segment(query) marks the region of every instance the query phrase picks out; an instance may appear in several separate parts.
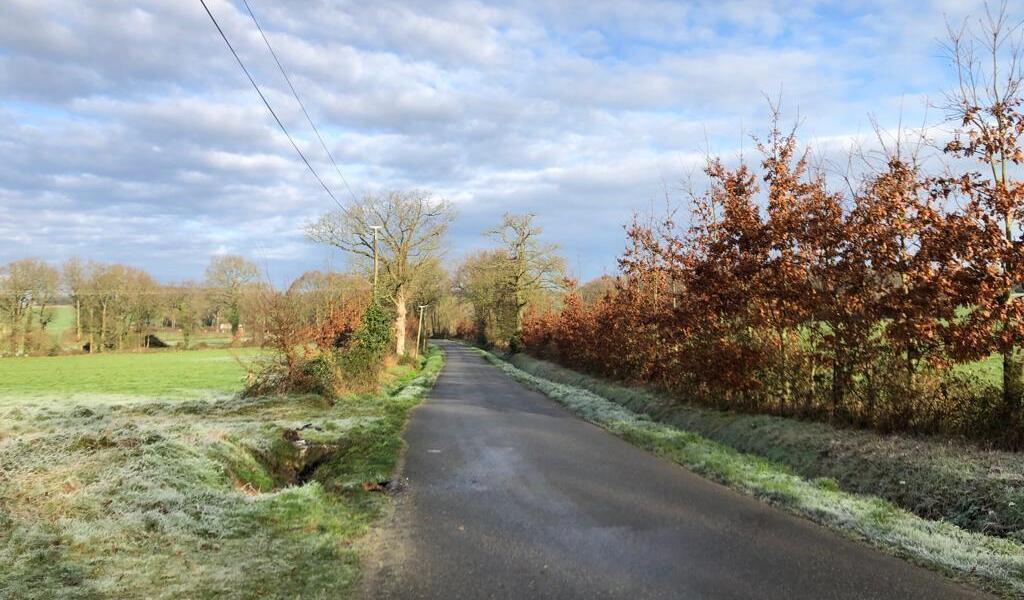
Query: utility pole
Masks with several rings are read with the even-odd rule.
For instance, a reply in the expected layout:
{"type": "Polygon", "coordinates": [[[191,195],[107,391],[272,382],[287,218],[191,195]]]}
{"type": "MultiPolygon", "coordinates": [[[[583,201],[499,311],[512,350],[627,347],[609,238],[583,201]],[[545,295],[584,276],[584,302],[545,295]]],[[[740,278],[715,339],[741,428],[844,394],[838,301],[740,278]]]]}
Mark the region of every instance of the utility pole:
{"type": "Polygon", "coordinates": [[[373,231],[373,259],[374,263],[373,282],[373,296],[376,300],[378,289],[378,275],[379,271],[378,264],[378,230],[382,227],[379,225],[371,225],[370,227],[373,231]]]}
{"type": "Polygon", "coordinates": [[[419,315],[417,337],[417,352],[421,352],[421,347],[420,343],[422,330],[423,318],[424,309],[430,305],[428,304],[424,305],[419,305],[419,315]]]}

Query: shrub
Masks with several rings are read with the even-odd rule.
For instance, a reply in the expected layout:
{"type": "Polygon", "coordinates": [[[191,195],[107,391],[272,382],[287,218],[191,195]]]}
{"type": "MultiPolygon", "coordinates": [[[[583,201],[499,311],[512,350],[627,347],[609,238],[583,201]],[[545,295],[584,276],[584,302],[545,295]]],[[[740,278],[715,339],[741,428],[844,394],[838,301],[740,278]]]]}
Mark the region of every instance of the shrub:
{"type": "Polygon", "coordinates": [[[393,320],[389,311],[384,308],[378,300],[374,299],[366,309],[361,320],[360,326],[352,337],[352,343],[338,355],[338,363],[343,377],[349,384],[364,385],[375,381],[389,352],[393,337],[393,320]]]}
{"type": "Polygon", "coordinates": [[[333,351],[317,349],[313,344],[315,327],[311,329],[302,316],[302,298],[299,294],[268,291],[260,297],[261,314],[265,316],[266,330],[263,346],[271,350],[270,354],[257,360],[251,365],[243,395],[248,397],[277,393],[307,393],[318,394],[332,400],[336,398],[342,388],[339,370],[333,351]]]}

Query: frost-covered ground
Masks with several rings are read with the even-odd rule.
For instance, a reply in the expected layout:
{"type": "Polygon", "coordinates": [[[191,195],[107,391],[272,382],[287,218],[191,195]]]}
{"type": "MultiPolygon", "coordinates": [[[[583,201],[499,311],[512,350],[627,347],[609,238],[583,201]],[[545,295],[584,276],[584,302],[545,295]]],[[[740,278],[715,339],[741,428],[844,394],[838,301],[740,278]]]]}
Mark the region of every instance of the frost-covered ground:
{"type": "MultiPolygon", "coordinates": [[[[422,372],[397,366],[383,392],[348,396],[331,405],[317,395],[240,398],[208,383],[234,378],[239,388],[238,367],[228,360],[198,361],[212,356],[201,352],[148,354],[142,371],[159,372],[159,357],[169,358],[151,389],[136,374],[112,372],[107,390],[102,389],[99,378],[90,378],[88,404],[59,398],[59,391],[23,376],[25,393],[18,404],[15,385],[6,381],[7,400],[0,408],[0,598],[124,598],[345,597],[358,574],[358,556],[351,546],[387,504],[375,485],[390,476],[401,443],[399,434],[407,412],[433,383],[444,361],[439,353],[432,354],[422,372]],[[173,388],[181,359],[191,365],[228,365],[235,373],[215,367],[194,381],[217,395],[197,400],[167,392],[173,388]]],[[[116,366],[132,359],[123,356],[105,359],[116,366]]]]}

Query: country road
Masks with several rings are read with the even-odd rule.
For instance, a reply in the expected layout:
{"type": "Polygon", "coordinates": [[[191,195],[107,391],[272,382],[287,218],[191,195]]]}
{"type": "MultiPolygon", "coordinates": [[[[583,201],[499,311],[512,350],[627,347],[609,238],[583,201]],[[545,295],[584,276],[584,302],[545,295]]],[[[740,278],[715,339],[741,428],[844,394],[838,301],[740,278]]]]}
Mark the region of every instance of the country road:
{"type": "Polygon", "coordinates": [[[641,450],[576,417],[547,398],[516,383],[467,348],[454,343],[438,342],[447,353],[447,365],[428,399],[413,412],[405,437],[408,446],[402,475],[407,481],[390,524],[385,527],[367,565],[366,592],[368,598],[420,599],[533,598],[569,599],[624,598],[721,599],[959,599],[987,597],[937,575],[732,491],[641,450]]]}

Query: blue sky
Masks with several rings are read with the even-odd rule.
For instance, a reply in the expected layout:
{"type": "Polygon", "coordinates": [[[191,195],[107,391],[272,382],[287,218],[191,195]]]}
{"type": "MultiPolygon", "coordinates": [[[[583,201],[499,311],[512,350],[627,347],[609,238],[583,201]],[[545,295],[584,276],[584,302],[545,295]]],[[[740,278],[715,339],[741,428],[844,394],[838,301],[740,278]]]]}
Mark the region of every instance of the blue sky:
{"type": "MultiPolygon", "coordinates": [[[[632,213],[680,196],[681,181],[699,174],[705,149],[733,158],[766,126],[767,95],[781,99],[786,119],[801,118],[803,137],[820,156],[837,157],[851,144],[871,144],[871,115],[886,130],[899,124],[941,126],[941,93],[951,82],[941,45],[947,23],[983,13],[982,3],[964,1],[854,2],[614,2],[571,0],[560,2],[280,2],[250,1],[356,193],[392,188],[423,188],[454,201],[460,214],[452,230],[449,261],[487,242],[479,235],[508,211],[534,213],[583,279],[613,271],[624,244],[622,227],[632,213]]],[[[72,255],[142,266],[164,280],[198,278],[212,253],[238,253],[262,262],[277,283],[308,269],[342,264],[342,257],[303,239],[301,228],[332,206],[250,88],[197,0],[5,0],[0,21],[0,234],[0,263],[30,255],[57,262],[72,255]]],[[[305,152],[340,198],[345,192],[239,1],[211,0],[210,7],[305,152]]]]}

